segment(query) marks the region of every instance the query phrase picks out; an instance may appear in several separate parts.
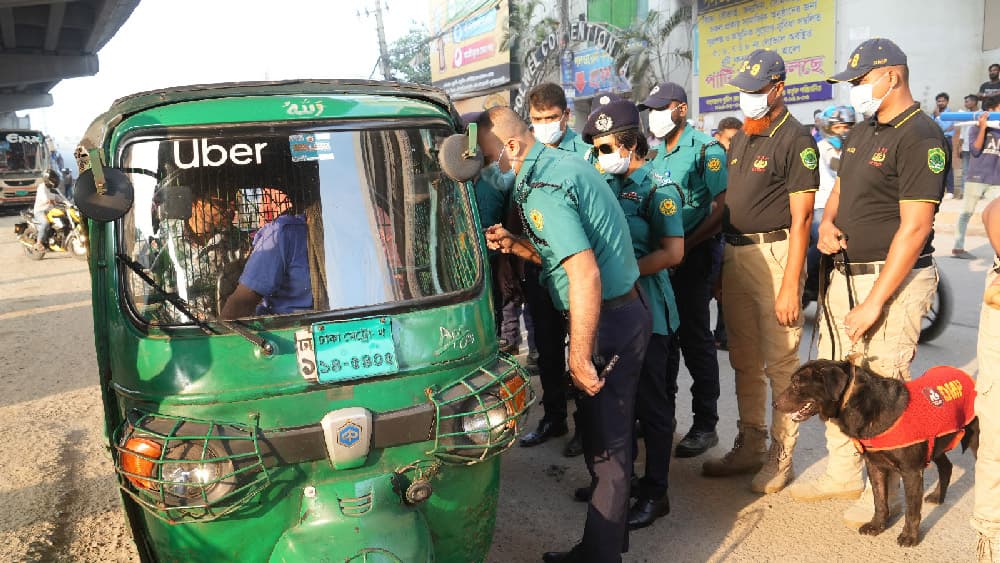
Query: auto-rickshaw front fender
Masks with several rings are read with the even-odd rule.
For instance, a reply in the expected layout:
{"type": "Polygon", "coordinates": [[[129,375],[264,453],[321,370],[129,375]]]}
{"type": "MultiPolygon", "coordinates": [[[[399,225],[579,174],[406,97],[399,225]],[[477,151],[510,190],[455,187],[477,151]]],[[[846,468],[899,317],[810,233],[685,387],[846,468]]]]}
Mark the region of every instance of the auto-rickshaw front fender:
{"type": "Polygon", "coordinates": [[[333,561],[352,562],[357,561],[434,562],[433,547],[430,530],[421,511],[414,507],[406,505],[392,489],[391,475],[383,475],[371,480],[359,482],[346,481],[308,486],[300,491],[301,499],[300,517],[297,524],[285,531],[278,540],[269,560],[275,562],[333,561]]]}

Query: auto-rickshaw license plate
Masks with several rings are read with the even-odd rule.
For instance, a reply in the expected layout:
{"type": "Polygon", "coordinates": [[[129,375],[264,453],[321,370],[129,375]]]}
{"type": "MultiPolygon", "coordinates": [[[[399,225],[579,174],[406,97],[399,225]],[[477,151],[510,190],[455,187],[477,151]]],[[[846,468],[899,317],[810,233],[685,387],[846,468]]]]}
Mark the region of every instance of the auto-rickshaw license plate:
{"type": "MultiPolygon", "coordinates": [[[[391,327],[391,321],[387,316],[365,319],[319,323],[312,325],[312,341],[315,358],[315,373],[319,382],[329,382],[381,375],[395,372],[398,368],[396,353],[391,327]]],[[[297,348],[302,352],[301,342],[297,348]]]]}

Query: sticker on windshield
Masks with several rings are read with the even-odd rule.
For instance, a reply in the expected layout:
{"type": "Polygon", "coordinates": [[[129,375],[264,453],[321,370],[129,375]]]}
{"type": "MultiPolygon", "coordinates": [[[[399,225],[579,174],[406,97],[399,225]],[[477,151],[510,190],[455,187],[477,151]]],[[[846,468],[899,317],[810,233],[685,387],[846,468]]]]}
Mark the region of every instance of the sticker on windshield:
{"type": "Polygon", "coordinates": [[[296,134],[288,136],[292,162],[299,162],[325,160],[330,160],[334,159],[330,141],[331,137],[329,133],[312,133],[308,134],[296,134]]]}
{"type": "Polygon", "coordinates": [[[398,368],[395,345],[392,335],[391,321],[387,316],[374,318],[313,324],[312,333],[317,377],[319,382],[333,382],[382,375],[395,372],[398,368]]]}

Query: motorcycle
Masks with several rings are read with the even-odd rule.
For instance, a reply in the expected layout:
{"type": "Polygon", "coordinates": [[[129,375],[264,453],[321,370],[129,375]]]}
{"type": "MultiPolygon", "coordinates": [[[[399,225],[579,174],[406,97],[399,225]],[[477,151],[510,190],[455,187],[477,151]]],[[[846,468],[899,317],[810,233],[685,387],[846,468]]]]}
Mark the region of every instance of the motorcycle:
{"type": "Polygon", "coordinates": [[[88,252],[87,236],[84,230],[79,208],[67,201],[63,201],[46,212],[46,216],[50,227],[47,240],[42,242],[44,249],[36,248],[38,229],[33,213],[27,210],[21,210],[22,221],[15,224],[14,230],[22,246],[25,255],[33,260],[41,260],[47,252],[68,252],[75,258],[86,261],[88,252]]]}

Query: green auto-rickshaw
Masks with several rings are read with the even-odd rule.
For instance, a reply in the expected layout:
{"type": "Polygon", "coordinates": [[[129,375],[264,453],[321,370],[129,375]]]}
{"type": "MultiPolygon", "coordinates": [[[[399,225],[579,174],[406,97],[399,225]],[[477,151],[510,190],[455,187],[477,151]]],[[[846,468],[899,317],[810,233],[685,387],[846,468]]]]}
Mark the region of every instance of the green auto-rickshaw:
{"type": "Polygon", "coordinates": [[[436,89],[391,83],[322,80],[192,86],[142,93],[119,100],[89,128],[83,141],[90,167],[76,185],[76,198],[89,223],[95,337],[107,433],[127,519],[143,561],[478,561],[485,558],[492,538],[499,482],[499,455],[513,444],[533,396],[526,373],[511,357],[498,353],[482,236],[468,181],[483,163],[447,97],[436,89]]]}

